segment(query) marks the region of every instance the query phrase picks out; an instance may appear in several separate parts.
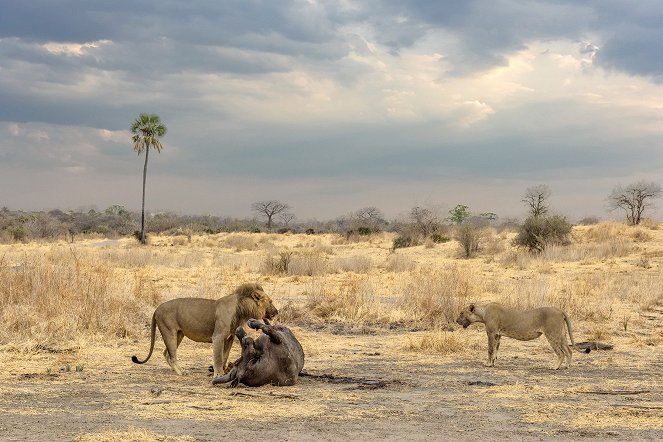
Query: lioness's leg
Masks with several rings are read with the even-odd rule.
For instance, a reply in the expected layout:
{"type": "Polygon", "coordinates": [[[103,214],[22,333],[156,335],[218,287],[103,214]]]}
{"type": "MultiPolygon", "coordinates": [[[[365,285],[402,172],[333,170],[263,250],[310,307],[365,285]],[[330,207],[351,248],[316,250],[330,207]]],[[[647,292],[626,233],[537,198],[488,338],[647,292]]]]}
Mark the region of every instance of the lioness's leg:
{"type": "Polygon", "coordinates": [[[496,358],[498,335],[487,331],[488,339],[488,360],[486,366],[493,367],[496,358]]]}
{"type": "Polygon", "coordinates": [[[561,344],[562,338],[556,332],[551,334],[545,334],[546,337],[557,357],[557,365],[552,368],[556,370],[560,369],[562,365],[565,360],[565,353],[563,348],[561,344]]]}
{"type": "Polygon", "coordinates": [[[561,341],[562,349],[566,358],[567,363],[567,367],[570,367],[572,359],[572,352],[569,346],[566,338],[566,334],[563,332],[561,341]]]}

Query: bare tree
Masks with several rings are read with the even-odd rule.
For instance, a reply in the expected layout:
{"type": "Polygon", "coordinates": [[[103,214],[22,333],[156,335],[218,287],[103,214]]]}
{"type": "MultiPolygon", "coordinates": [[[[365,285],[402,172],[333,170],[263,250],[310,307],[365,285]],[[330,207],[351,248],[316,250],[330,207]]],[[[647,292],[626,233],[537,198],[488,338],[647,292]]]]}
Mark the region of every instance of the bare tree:
{"type": "Polygon", "coordinates": [[[436,232],[440,227],[440,221],[439,216],[430,209],[417,206],[412,208],[410,212],[409,217],[413,224],[417,232],[418,232],[425,237],[427,237],[436,232]]]}
{"type": "Polygon", "coordinates": [[[288,224],[293,221],[296,217],[293,213],[289,212],[282,212],[284,213],[280,213],[279,217],[284,224],[286,228],[290,225],[288,224]]]}
{"type": "Polygon", "coordinates": [[[608,197],[608,206],[610,211],[618,209],[624,210],[626,217],[627,223],[631,225],[637,225],[641,222],[644,211],[648,208],[653,206],[652,200],[661,196],[661,187],[653,182],[648,182],[643,180],[629,185],[624,188],[620,186],[616,187],[608,197]]]}
{"type": "Polygon", "coordinates": [[[372,206],[360,209],[350,215],[350,218],[355,229],[356,228],[367,227],[374,231],[378,230],[384,225],[388,224],[381,210],[372,206]]]}
{"type": "Polygon", "coordinates": [[[252,210],[258,214],[267,218],[266,225],[267,229],[271,229],[272,225],[273,217],[278,214],[286,211],[292,207],[286,204],[276,200],[271,200],[267,201],[263,201],[257,202],[252,204],[252,210]]]}
{"type": "Polygon", "coordinates": [[[537,185],[527,189],[524,197],[521,201],[527,206],[530,212],[531,216],[536,217],[543,216],[548,212],[549,206],[547,201],[551,194],[550,188],[546,185],[537,185]]]}

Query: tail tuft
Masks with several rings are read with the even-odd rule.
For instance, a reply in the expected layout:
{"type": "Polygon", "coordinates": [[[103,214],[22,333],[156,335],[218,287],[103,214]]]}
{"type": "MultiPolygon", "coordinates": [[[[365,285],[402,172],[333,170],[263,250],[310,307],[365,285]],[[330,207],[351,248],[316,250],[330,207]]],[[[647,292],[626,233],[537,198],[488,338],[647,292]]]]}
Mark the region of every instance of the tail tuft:
{"type": "Polygon", "coordinates": [[[139,359],[138,361],[137,355],[136,357],[135,355],[131,357],[132,362],[138,364],[140,364],[139,359]]]}

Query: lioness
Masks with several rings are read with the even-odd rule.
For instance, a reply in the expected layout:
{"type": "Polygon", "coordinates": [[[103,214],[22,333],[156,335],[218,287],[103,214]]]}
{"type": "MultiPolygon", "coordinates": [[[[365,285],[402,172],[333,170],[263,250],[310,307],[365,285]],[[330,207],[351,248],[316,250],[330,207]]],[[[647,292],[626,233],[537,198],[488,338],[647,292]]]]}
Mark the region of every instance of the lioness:
{"type": "Polygon", "coordinates": [[[549,307],[543,307],[524,311],[520,311],[508,308],[497,303],[492,302],[484,305],[470,304],[468,308],[462,311],[456,321],[460,325],[466,328],[471,324],[477,322],[484,323],[488,339],[488,360],[486,366],[494,366],[496,355],[502,335],[523,341],[533,340],[544,334],[558,358],[558,365],[553,369],[559,369],[565,360],[567,361],[566,368],[571,364],[572,354],[567,343],[566,336],[565,323],[573,346],[577,351],[586,352],[590,351],[580,349],[575,345],[570,321],[565,313],[557,308],[549,307]]]}
{"type": "Polygon", "coordinates": [[[242,284],[231,294],[217,300],[198,298],[178,298],[159,304],[153,315],[151,325],[151,338],[149,353],[143,361],[132,355],[132,362],[142,364],[148,361],[152,354],[155,341],[155,329],[157,325],[165,344],[164,357],[173,370],[179,375],[184,374],[177,361],[176,351],[184,336],[196,342],[213,342],[213,362],[214,376],[218,376],[228,369],[226,366],[233,341],[235,329],[251,318],[271,319],[279,313],[270,299],[259,284],[242,284]]]}

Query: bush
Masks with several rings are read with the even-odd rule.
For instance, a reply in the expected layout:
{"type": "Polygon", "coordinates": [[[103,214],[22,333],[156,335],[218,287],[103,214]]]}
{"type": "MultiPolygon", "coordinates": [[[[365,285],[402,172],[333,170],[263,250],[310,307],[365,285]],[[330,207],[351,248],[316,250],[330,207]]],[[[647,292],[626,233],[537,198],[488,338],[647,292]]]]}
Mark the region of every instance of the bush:
{"type": "Polygon", "coordinates": [[[399,248],[404,248],[413,246],[417,245],[417,243],[415,239],[410,236],[398,236],[393,240],[392,249],[393,250],[395,250],[399,248]]]}
{"type": "Polygon", "coordinates": [[[26,240],[27,238],[27,231],[24,227],[20,226],[13,226],[8,229],[11,236],[14,241],[18,241],[22,242],[26,240]]]}
{"type": "Polygon", "coordinates": [[[450,241],[451,240],[449,237],[442,235],[438,233],[435,233],[430,236],[430,237],[433,242],[437,244],[441,243],[445,243],[450,241]]]}
{"type": "Polygon", "coordinates": [[[455,234],[455,239],[460,243],[464,257],[469,258],[475,255],[479,250],[479,243],[481,236],[481,230],[469,223],[459,225],[455,234]]]}
{"type": "Polygon", "coordinates": [[[525,247],[532,252],[542,252],[549,244],[561,245],[565,245],[570,242],[569,238],[572,227],[565,217],[558,215],[553,215],[549,216],[541,216],[537,217],[531,216],[525,220],[524,224],[520,228],[514,242],[515,246],[525,247]]]}
{"type": "Polygon", "coordinates": [[[357,229],[357,233],[360,235],[364,236],[369,235],[372,233],[372,229],[369,227],[360,227],[357,229]]]}

